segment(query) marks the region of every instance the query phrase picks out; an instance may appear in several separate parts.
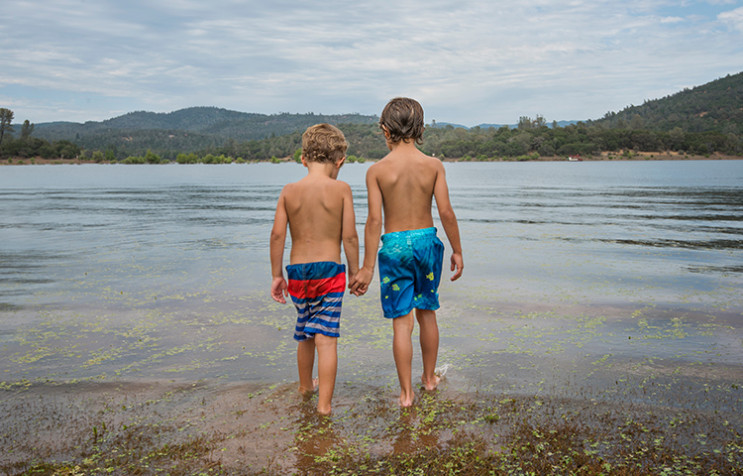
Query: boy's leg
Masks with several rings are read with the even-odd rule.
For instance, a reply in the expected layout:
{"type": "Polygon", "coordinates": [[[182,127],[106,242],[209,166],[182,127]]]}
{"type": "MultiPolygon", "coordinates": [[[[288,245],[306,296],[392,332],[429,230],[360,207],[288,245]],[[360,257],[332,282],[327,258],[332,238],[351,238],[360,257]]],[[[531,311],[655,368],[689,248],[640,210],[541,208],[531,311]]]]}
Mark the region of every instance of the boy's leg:
{"type": "Polygon", "coordinates": [[[439,332],[437,324],[435,311],[431,310],[416,309],[416,317],[420,327],[420,342],[423,365],[423,369],[422,382],[426,390],[435,390],[441,378],[435,375],[435,370],[439,345],[439,332]]]}
{"type": "Polygon", "coordinates": [[[315,338],[318,358],[319,395],[317,409],[320,414],[327,415],[331,413],[331,403],[333,395],[337,371],[337,338],[326,336],[322,334],[316,334],[315,338]]]}
{"type": "Polygon", "coordinates": [[[399,317],[393,319],[393,354],[396,365],[401,390],[400,399],[400,405],[404,407],[412,406],[414,394],[412,387],[412,357],[413,353],[412,344],[412,333],[414,324],[413,315],[413,310],[409,314],[399,317]]]}
{"type": "Polygon", "coordinates": [[[309,338],[298,342],[297,355],[297,362],[299,377],[299,392],[306,396],[311,395],[315,390],[312,377],[312,373],[314,364],[315,348],[315,338],[309,338]]]}

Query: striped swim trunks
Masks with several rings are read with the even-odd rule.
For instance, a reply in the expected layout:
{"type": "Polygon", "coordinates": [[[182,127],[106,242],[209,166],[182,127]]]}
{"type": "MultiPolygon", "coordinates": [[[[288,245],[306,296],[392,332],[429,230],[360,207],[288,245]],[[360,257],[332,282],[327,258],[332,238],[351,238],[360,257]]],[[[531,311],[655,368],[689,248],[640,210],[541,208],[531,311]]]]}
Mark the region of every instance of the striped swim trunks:
{"type": "Polygon", "coordinates": [[[286,267],[288,279],[288,291],[297,310],[298,316],[293,339],[300,341],[314,337],[317,333],[332,337],[339,337],[340,320],[342,301],[346,286],[345,265],[333,262],[313,262],[315,263],[292,264],[286,267]]]}

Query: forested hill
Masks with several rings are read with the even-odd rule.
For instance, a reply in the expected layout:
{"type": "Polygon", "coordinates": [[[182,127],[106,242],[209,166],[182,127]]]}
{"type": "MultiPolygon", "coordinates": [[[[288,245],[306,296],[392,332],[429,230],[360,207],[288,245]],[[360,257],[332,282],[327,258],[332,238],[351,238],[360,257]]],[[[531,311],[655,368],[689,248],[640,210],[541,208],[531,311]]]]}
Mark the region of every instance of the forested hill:
{"type": "MultiPolygon", "coordinates": [[[[66,122],[18,125],[8,133],[0,146],[0,158],[69,158],[82,157],[96,161],[133,159],[154,162],[161,160],[193,161],[205,157],[224,157],[218,160],[271,160],[293,156],[301,146],[301,134],[308,126],[322,122],[340,125],[349,143],[348,156],[373,159],[381,158],[388,150],[376,124],[379,118],[360,114],[332,115],[283,113],[272,115],[240,112],[211,107],[195,107],[169,113],[135,112],[101,122],[72,123],[66,122]]],[[[639,152],[673,152],[686,155],[706,155],[719,154],[743,157],[743,71],[660,99],[646,101],[643,105],[626,107],[623,111],[607,113],[603,119],[564,124],[553,122],[551,128],[544,117],[521,117],[517,126],[494,126],[486,124],[468,129],[445,123],[429,125],[424,136],[423,151],[441,158],[457,158],[467,160],[487,160],[501,158],[520,160],[580,154],[584,156],[630,157],[639,152]]]]}
{"type": "Polygon", "coordinates": [[[630,106],[617,113],[609,113],[602,119],[591,122],[615,129],[629,128],[656,131],[671,131],[677,128],[685,132],[701,132],[712,131],[728,134],[743,134],[743,72],[728,76],[660,99],[650,100],[639,106],[630,106]]]}
{"type": "Polygon", "coordinates": [[[194,107],[167,113],[157,113],[140,111],[99,122],[90,121],[83,124],[70,122],[37,123],[33,132],[36,137],[49,140],[71,140],[85,148],[94,148],[125,141],[149,140],[151,149],[160,148],[158,142],[167,141],[174,145],[184,147],[188,150],[196,150],[223,143],[229,139],[239,141],[257,140],[273,136],[289,134],[320,122],[335,124],[376,124],[378,117],[356,114],[334,115],[284,113],[272,115],[240,112],[212,107],[194,107]]]}

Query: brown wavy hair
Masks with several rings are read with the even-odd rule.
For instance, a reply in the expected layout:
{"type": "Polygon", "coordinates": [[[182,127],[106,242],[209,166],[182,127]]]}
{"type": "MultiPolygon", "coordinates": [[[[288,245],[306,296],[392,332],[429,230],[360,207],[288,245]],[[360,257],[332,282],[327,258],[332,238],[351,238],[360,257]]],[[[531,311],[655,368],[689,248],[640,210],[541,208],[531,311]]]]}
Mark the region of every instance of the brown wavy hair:
{"type": "Polygon", "coordinates": [[[302,154],[307,162],[327,162],[334,163],[343,158],[347,150],[348,144],[342,131],[336,127],[326,123],[322,123],[309,127],[302,136],[302,154]]]}
{"type": "Polygon", "coordinates": [[[415,100],[410,98],[398,97],[389,101],[382,112],[379,123],[380,127],[384,126],[390,134],[389,140],[394,143],[411,140],[415,141],[417,144],[421,144],[424,128],[424,114],[422,106],[415,100]]]}

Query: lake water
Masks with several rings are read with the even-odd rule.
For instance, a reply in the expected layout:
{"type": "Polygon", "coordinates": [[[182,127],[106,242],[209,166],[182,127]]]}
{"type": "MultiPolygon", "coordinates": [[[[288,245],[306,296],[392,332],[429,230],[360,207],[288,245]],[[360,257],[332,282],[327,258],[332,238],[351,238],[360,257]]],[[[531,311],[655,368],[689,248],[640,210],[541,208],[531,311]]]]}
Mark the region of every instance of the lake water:
{"type": "MultiPolygon", "coordinates": [[[[743,382],[743,161],[446,163],[451,196],[463,238],[465,273],[461,280],[441,284],[441,361],[450,384],[477,391],[549,392],[558,394],[630,392],[619,383],[651,378],[675,392],[743,382]]],[[[146,379],[281,382],[296,380],[293,306],[274,304],[269,295],[268,238],[278,194],[285,183],[301,178],[306,171],[297,164],[247,164],[243,165],[143,166],[103,165],[65,166],[13,166],[0,168],[0,379],[4,386],[37,381],[120,380],[146,379]]],[[[339,347],[339,382],[343,385],[372,381],[393,388],[397,379],[391,353],[391,325],[381,317],[376,283],[367,296],[345,298],[339,347]]],[[[352,185],[360,237],[366,215],[364,175],[369,164],[347,164],[338,177],[352,185]]],[[[414,372],[420,372],[420,359],[416,350],[414,372]]]]}

